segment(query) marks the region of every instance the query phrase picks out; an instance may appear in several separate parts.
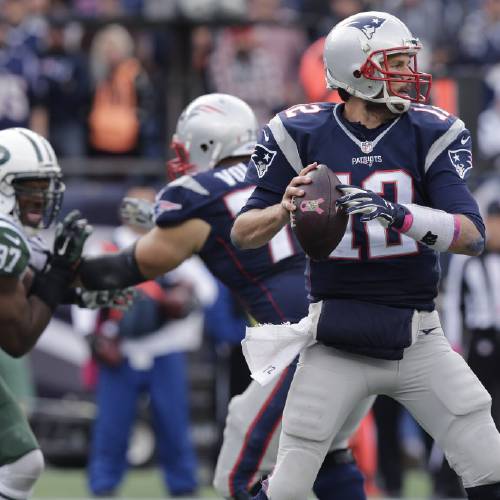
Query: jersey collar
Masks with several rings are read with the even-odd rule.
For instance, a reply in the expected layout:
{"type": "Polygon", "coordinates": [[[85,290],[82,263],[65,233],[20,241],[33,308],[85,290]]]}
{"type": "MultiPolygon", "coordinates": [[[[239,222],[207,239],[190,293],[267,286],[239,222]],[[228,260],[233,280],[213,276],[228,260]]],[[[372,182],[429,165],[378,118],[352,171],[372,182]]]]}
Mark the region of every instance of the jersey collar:
{"type": "Polygon", "coordinates": [[[351,124],[344,119],[341,115],[343,107],[343,104],[337,104],[333,110],[333,114],[336,121],[339,126],[349,138],[352,141],[358,146],[363,153],[368,154],[372,152],[383,137],[394,127],[401,117],[398,117],[392,121],[377,128],[372,130],[360,125],[364,130],[359,129],[359,135],[366,135],[363,139],[358,138],[355,134],[358,124],[351,124]],[[370,140],[366,140],[366,136],[370,137],[370,140]],[[371,131],[374,135],[372,137],[371,131]]]}

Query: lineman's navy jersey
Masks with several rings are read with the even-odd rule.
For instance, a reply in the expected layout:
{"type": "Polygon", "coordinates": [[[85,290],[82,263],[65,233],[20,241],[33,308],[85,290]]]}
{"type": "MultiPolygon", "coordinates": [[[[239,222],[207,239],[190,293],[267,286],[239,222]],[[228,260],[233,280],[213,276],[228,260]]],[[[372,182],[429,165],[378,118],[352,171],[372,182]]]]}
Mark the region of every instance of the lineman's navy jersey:
{"type": "MultiPolygon", "coordinates": [[[[304,167],[314,162],[323,163],[335,172],[342,182],[379,193],[386,199],[400,203],[415,203],[469,216],[484,235],[484,229],[476,203],[468,190],[464,180],[472,167],[470,134],[462,121],[439,108],[425,105],[415,105],[406,113],[375,129],[368,129],[359,124],[348,123],[342,116],[344,104],[316,103],[294,106],[276,115],[262,131],[247,172],[247,181],[259,186],[244,209],[261,208],[279,199],[289,182],[304,167]],[[270,195],[267,204],[263,199],[266,192],[270,195]]],[[[361,224],[358,215],[352,215],[343,239],[327,261],[308,261],[311,300],[327,298],[349,298],[394,306],[433,310],[440,272],[437,252],[394,230],[383,228],[376,220],[361,224]]]]}
{"type": "Polygon", "coordinates": [[[155,222],[160,227],[166,227],[178,224],[190,219],[202,219],[211,226],[211,232],[199,254],[211,272],[238,296],[255,319],[260,322],[277,322],[298,320],[306,314],[307,304],[304,279],[305,260],[303,252],[287,227],[275,236],[268,245],[254,250],[240,251],[231,244],[230,233],[234,219],[244,205],[255,187],[245,181],[247,165],[241,163],[230,167],[218,168],[188,176],[184,176],[170,183],[158,194],[155,206],[155,222]]]}

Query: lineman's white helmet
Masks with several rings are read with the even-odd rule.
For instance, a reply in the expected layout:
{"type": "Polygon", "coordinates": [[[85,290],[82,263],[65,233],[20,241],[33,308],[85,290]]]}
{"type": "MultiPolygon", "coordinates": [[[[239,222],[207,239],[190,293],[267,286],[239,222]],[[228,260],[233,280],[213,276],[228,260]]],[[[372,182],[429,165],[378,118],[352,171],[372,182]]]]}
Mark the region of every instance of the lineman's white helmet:
{"type": "Polygon", "coordinates": [[[324,59],[327,87],[332,88],[342,88],[350,94],[372,102],[385,103],[393,113],[402,113],[409,109],[411,102],[425,103],[429,95],[432,78],[430,74],[419,72],[417,68],[417,54],[421,48],[419,40],[415,38],[405,24],[396,17],[387,13],[373,11],[359,13],[349,17],[337,24],[326,37],[324,52],[324,59]],[[402,53],[409,55],[412,60],[408,72],[389,70],[388,56],[402,53]],[[400,93],[395,90],[393,83],[404,83],[408,85],[408,92],[400,93]]]}
{"type": "Polygon", "coordinates": [[[240,99],[231,95],[219,93],[213,93],[198,97],[187,106],[179,118],[171,146],[177,157],[168,162],[167,170],[170,178],[175,178],[188,172],[208,170],[227,158],[251,155],[257,140],[258,126],[256,117],[250,106],[240,99]]]}
{"type": "Polygon", "coordinates": [[[46,139],[30,130],[23,128],[11,128],[0,131],[0,213],[11,215],[22,224],[31,229],[40,229],[49,227],[59,212],[65,187],[61,180],[61,171],[54,150],[46,139]],[[26,198],[32,197],[41,215],[40,220],[30,226],[21,213],[18,198],[22,196],[26,198]],[[40,180],[49,180],[47,188],[29,188],[23,185],[23,181],[40,180]]]}

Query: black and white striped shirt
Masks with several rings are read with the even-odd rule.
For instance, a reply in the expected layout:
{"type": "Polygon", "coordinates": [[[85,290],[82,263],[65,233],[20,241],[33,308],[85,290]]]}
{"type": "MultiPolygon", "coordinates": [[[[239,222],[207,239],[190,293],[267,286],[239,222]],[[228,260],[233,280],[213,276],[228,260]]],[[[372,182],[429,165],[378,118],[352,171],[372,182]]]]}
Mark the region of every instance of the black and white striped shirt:
{"type": "Polygon", "coordinates": [[[500,332],[500,253],[485,253],[478,257],[474,257],[456,254],[451,258],[447,275],[445,290],[442,303],[444,331],[452,346],[461,346],[463,329],[474,330],[480,330],[494,328],[500,332]]]}

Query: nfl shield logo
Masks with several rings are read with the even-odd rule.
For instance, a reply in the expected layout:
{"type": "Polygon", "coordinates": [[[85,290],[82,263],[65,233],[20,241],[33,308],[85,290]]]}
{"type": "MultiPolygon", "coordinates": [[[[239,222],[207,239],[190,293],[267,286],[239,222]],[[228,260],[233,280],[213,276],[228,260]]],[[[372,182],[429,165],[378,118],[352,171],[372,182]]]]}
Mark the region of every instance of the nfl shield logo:
{"type": "Polygon", "coordinates": [[[364,141],[363,143],[362,141],[360,146],[363,153],[368,154],[372,152],[373,150],[373,143],[370,141],[364,141]]]}
{"type": "Polygon", "coordinates": [[[273,161],[276,155],[276,151],[272,151],[260,144],[257,144],[253,153],[251,159],[255,166],[257,171],[258,177],[261,178],[265,175],[269,167],[273,161]]]}
{"type": "Polygon", "coordinates": [[[466,149],[459,149],[455,150],[448,150],[448,155],[451,162],[457,173],[461,179],[464,179],[467,173],[472,167],[472,154],[470,150],[466,149]]]}

